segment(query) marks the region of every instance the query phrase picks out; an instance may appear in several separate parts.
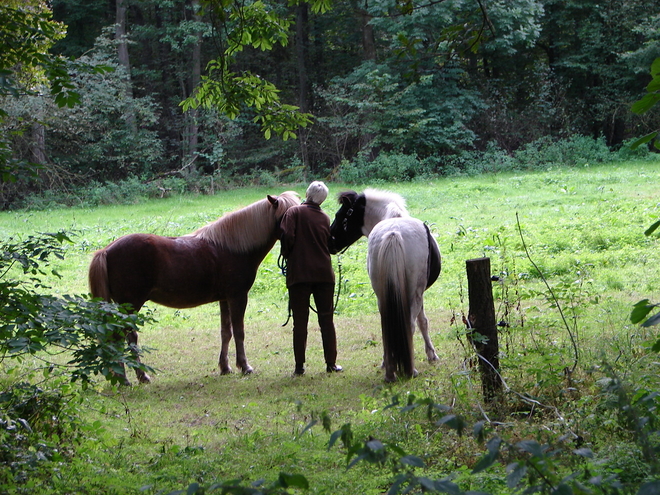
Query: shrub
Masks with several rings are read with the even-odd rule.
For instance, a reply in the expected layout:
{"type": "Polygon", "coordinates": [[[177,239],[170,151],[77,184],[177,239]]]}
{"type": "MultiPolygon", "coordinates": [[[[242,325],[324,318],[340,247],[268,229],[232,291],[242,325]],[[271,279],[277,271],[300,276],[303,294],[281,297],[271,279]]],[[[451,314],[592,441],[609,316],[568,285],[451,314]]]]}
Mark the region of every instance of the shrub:
{"type": "Polygon", "coordinates": [[[604,138],[595,139],[585,136],[577,135],[567,139],[554,141],[549,137],[545,137],[524,146],[514,153],[515,160],[519,163],[520,168],[530,169],[560,165],[572,166],[611,161],[615,156],[606,145],[604,138]]]}
{"type": "Polygon", "coordinates": [[[499,148],[495,142],[489,142],[485,151],[465,150],[453,155],[440,158],[440,173],[443,175],[454,175],[461,174],[476,175],[484,173],[494,173],[508,171],[516,169],[520,167],[519,163],[503,149],[499,148]]]}
{"type": "MultiPolygon", "coordinates": [[[[137,349],[130,348],[124,340],[116,338],[128,329],[136,330],[147,321],[144,317],[128,313],[128,308],[105,302],[92,300],[85,296],[68,296],[56,297],[42,292],[49,289],[41,281],[41,277],[47,274],[42,266],[47,265],[51,256],[63,258],[62,243],[70,240],[64,232],[31,236],[22,242],[7,241],[0,244],[0,298],[3,302],[3,310],[0,316],[0,361],[6,358],[21,358],[38,353],[46,370],[58,368],[67,373],[73,381],[90,382],[94,376],[100,374],[115,384],[124,378],[124,365],[134,368],[148,369],[137,360],[137,349]],[[67,364],[61,364],[51,357],[66,352],[70,353],[67,364]]],[[[57,272],[52,269],[51,274],[57,276],[57,272]]]]}
{"type": "Polygon", "coordinates": [[[22,485],[43,467],[53,461],[61,461],[70,450],[62,447],[63,443],[69,445],[81,438],[82,432],[76,410],[72,407],[71,392],[56,382],[54,388],[34,385],[26,382],[22,382],[11,385],[0,394],[0,409],[2,416],[0,424],[0,491],[7,493],[17,485],[22,485]]]}
{"type": "Polygon", "coordinates": [[[339,177],[342,181],[350,183],[400,182],[408,181],[415,178],[426,177],[433,173],[432,167],[434,160],[419,160],[416,155],[397,154],[399,153],[387,154],[383,153],[372,161],[368,160],[364,154],[360,154],[353,162],[343,161],[340,167],[339,177]]]}

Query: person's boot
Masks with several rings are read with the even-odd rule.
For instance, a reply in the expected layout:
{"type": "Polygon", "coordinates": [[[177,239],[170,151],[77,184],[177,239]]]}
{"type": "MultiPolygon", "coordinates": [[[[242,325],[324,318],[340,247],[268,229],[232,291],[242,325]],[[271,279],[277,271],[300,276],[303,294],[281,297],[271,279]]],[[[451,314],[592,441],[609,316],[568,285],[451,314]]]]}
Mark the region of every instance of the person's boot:
{"type": "Polygon", "coordinates": [[[305,370],[304,365],[300,365],[296,364],[294,372],[294,376],[300,376],[304,374],[305,372],[305,370]]]}

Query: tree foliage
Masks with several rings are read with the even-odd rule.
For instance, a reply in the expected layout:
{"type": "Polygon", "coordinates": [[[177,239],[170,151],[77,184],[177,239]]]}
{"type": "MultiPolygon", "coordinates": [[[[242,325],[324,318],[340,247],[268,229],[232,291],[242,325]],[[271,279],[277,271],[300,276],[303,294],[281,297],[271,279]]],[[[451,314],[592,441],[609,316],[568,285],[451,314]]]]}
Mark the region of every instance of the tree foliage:
{"type": "Polygon", "coordinates": [[[145,317],[132,314],[126,308],[102,301],[91,300],[87,297],[66,295],[60,297],[47,294],[50,288],[41,281],[46,275],[59,276],[55,270],[45,271],[52,257],[63,258],[62,243],[71,241],[65,232],[27,237],[24,241],[7,240],[0,245],[0,298],[3,302],[3,310],[0,319],[0,361],[11,359],[22,360],[32,355],[42,362],[45,370],[64,369],[73,381],[89,382],[98,374],[113,383],[119,383],[124,377],[124,367],[146,369],[137,360],[138,350],[129,348],[123,337],[126,331],[137,330],[146,322],[145,317]],[[61,354],[68,356],[64,366],[53,358],[61,354]]]}
{"type": "MultiPolygon", "coordinates": [[[[45,59],[62,60],[52,54],[61,54],[115,68],[116,76],[104,76],[69,67],[69,86],[54,86],[64,99],[78,95],[81,105],[73,112],[51,110],[56,105],[45,90],[29,96],[21,93],[16,107],[46,109],[5,123],[5,164],[14,160],[12,176],[26,177],[16,160],[39,152],[45,172],[38,174],[45,188],[62,183],[127,179],[179,175],[190,181],[206,173],[224,182],[273,181],[288,174],[337,176],[343,163],[376,159],[380,153],[408,154],[433,159],[441,168],[445,157],[497,147],[510,154],[541,139],[570,139],[576,134],[606,141],[614,150],[631,138],[656,132],[660,120],[656,114],[637,115],[628,109],[649,80],[648,67],[660,53],[658,16],[649,16],[646,2],[617,0],[604,6],[592,1],[525,0],[482,2],[471,0],[350,2],[346,0],[298,2],[207,0],[124,0],[127,34],[112,44],[116,20],[113,6],[101,1],[57,0],[52,3],[55,17],[68,27],[66,38],[55,35],[45,59]],[[118,64],[118,45],[127,47],[129,59],[118,64]]],[[[31,185],[4,198],[9,205],[31,185]]]]}

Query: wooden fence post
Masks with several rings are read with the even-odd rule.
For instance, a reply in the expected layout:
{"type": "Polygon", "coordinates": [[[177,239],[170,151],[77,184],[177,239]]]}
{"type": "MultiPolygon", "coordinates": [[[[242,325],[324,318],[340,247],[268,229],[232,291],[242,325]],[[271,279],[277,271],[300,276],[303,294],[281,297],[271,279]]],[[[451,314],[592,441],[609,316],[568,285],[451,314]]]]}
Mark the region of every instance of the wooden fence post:
{"type": "Polygon", "coordinates": [[[466,267],[468,282],[469,303],[468,320],[468,337],[477,352],[479,359],[479,368],[482,381],[482,389],[485,401],[490,402],[502,391],[502,382],[499,372],[499,349],[497,328],[492,290],[490,263],[490,258],[480,258],[466,261],[466,267]]]}

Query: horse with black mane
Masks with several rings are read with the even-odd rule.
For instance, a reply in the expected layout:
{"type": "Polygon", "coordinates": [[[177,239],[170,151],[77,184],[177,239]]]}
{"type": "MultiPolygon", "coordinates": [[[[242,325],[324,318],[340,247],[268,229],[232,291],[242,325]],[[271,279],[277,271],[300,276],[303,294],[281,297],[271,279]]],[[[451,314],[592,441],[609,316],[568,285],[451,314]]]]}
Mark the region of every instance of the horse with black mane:
{"type": "Polygon", "coordinates": [[[367,267],[372,286],[377,297],[381,321],[384,355],[385,381],[394,381],[398,375],[408,377],[416,376],[412,338],[416,321],[425,342],[425,351],[429,361],[437,361],[438,357],[429,336],[429,327],[423,304],[423,294],[438,278],[441,268],[441,257],[437,243],[426,225],[421,221],[410,216],[406,208],[404,199],[398,194],[368,188],[361,195],[354,191],[341,192],[338,199],[341,206],[331,226],[334,247],[338,252],[348,247],[364,235],[368,237],[367,267]]]}
{"type": "MultiPolygon", "coordinates": [[[[152,234],[129,234],[118,239],[95,253],[89,268],[89,287],[93,296],[120,304],[129,303],[135,313],[149,300],[173,308],[190,308],[219,300],[221,315],[221,350],[219,358],[219,367],[222,374],[230,373],[228,350],[230,341],[234,336],[236,351],[236,364],[245,375],[254,371],[248,363],[244,348],[244,318],[249,291],[255,280],[258,267],[277,241],[279,221],[289,208],[299,203],[298,193],[287,191],[276,197],[271,195],[242,209],[225,215],[192,233],[179,237],[165,237],[152,234]]],[[[138,336],[135,331],[125,331],[128,343],[137,346],[138,336]]],[[[144,383],[150,382],[150,378],[143,370],[135,369],[138,380],[144,383]]]]}

